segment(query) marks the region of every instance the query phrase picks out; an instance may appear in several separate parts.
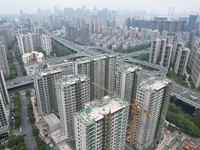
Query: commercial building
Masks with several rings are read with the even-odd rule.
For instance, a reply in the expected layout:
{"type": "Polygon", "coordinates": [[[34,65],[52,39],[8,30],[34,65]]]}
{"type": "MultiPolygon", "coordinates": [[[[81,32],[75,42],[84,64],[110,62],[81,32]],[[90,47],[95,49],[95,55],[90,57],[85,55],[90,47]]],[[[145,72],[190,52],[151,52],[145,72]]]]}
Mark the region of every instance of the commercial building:
{"type": "Polygon", "coordinates": [[[0,95],[0,139],[5,137],[8,136],[9,130],[9,128],[6,114],[5,107],[3,99],[1,95],[1,92],[0,95]]]}
{"type": "Polygon", "coordinates": [[[79,60],[75,61],[74,69],[74,73],[77,74],[84,74],[90,77],[90,86],[91,90],[90,97],[91,100],[97,99],[101,99],[104,96],[109,94],[107,92],[102,90],[98,87],[93,84],[97,84],[102,87],[107,89],[111,92],[114,92],[115,71],[116,63],[116,56],[107,54],[103,54],[95,57],[87,58],[83,58],[79,60]]]}
{"type": "Polygon", "coordinates": [[[190,54],[190,50],[189,48],[181,47],[178,49],[178,52],[175,64],[174,71],[177,75],[184,75],[185,73],[189,58],[190,54]]]}
{"type": "Polygon", "coordinates": [[[50,114],[53,113],[57,114],[58,116],[58,110],[56,92],[56,84],[59,78],[60,80],[61,76],[61,71],[59,70],[45,70],[41,72],[40,71],[37,75],[36,73],[34,79],[34,84],[35,88],[37,101],[38,105],[38,109],[41,115],[45,116],[50,114]]]}
{"type": "Polygon", "coordinates": [[[46,55],[50,55],[51,51],[52,53],[52,48],[51,37],[48,35],[42,34],[40,37],[41,41],[41,45],[42,49],[46,52],[46,55]]]}
{"type": "Polygon", "coordinates": [[[74,139],[74,118],[73,114],[80,110],[84,108],[85,104],[89,102],[90,100],[90,80],[87,76],[83,75],[68,75],[59,80],[57,88],[57,96],[58,102],[59,114],[61,122],[61,132],[65,134],[63,135],[66,135],[68,139],[68,141],[73,141],[74,139]]]}
{"type": "Polygon", "coordinates": [[[116,94],[130,103],[136,98],[137,87],[139,83],[140,75],[140,71],[139,67],[135,66],[123,66],[125,67],[121,67],[117,68],[116,79],[116,94]]]}
{"type": "Polygon", "coordinates": [[[0,37],[0,69],[2,69],[4,74],[6,75],[10,75],[10,71],[9,67],[6,53],[7,49],[7,47],[3,41],[4,41],[4,38],[2,37],[0,37]]]}
{"type": "Polygon", "coordinates": [[[9,97],[6,85],[3,73],[3,72],[0,68],[0,90],[1,96],[3,100],[3,102],[5,105],[9,103],[10,99],[9,101],[9,97]]]}
{"type": "Polygon", "coordinates": [[[199,64],[200,60],[200,47],[198,45],[194,45],[192,49],[191,48],[191,53],[190,57],[189,66],[191,70],[191,77],[192,81],[196,88],[200,87],[200,62],[199,64]]]}
{"type": "Polygon", "coordinates": [[[142,112],[138,112],[137,114],[133,137],[133,147],[139,150],[147,149],[150,146],[156,143],[160,140],[160,138],[165,119],[167,113],[168,107],[170,100],[171,82],[169,80],[165,79],[158,78],[152,77],[153,78],[149,78],[146,80],[141,82],[138,88],[136,97],[138,105],[139,108],[149,113],[149,115],[146,114],[142,112]]]}
{"type": "Polygon", "coordinates": [[[87,150],[96,149],[123,150],[125,147],[125,143],[126,129],[129,109],[129,105],[128,102],[123,99],[119,97],[112,97],[106,96],[101,99],[101,100],[89,102],[84,109],[78,112],[74,115],[75,125],[74,123],[75,129],[76,145],[76,149],[87,150]]]}
{"type": "Polygon", "coordinates": [[[23,56],[24,53],[28,53],[34,51],[35,49],[34,35],[33,33],[29,33],[27,34],[21,34],[17,35],[17,39],[20,51],[20,52],[23,56]]]}

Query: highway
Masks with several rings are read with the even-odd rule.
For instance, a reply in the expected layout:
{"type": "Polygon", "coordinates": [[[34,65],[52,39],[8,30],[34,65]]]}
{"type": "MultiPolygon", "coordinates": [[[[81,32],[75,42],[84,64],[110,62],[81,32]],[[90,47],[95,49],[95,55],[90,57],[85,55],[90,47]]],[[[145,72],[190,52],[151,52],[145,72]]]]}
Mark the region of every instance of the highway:
{"type": "Polygon", "coordinates": [[[21,113],[20,111],[22,119],[21,125],[22,129],[22,135],[24,135],[25,141],[25,143],[29,150],[33,150],[37,149],[37,145],[34,138],[32,134],[32,127],[28,119],[27,101],[26,94],[25,96],[25,91],[20,91],[21,99],[21,113]]]}
{"type": "Polygon", "coordinates": [[[15,43],[12,49],[12,53],[14,61],[15,67],[16,65],[17,77],[22,77],[23,76],[23,72],[22,71],[21,66],[17,60],[15,55],[17,48],[17,43],[15,43]]]}
{"type": "MultiPolygon", "coordinates": [[[[142,53],[149,53],[149,50],[143,50],[126,54],[117,53],[113,51],[106,48],[100,47],[96,47],[80,46],[64,39],[58,37],[49,31],[45,30],[43,31],[51,36],[51,37],[65,46],[75,51],[77,53],[57,58],[47,60],[42,63],[38,66],[38,70],[42,71],[43,70],[45,65],[48,64],[55,63],[59,61],[80,57],[96,56],[97,55],[101,53],[93,50],[98,49],[100,49],[106,52],[117,56],[117,60],[116,61],[117,65],[121,65],[128,64],[125,62],[133,62],[138,64],[156,69],[155,71],[142,71],[148,75],[154,75],[158,76],[159,75],[163,75],[165,76],[168,70],[164,67],[144,61],[139,60],[131,57],[135,57],[138,56],[142,53]]],[[[192,106],[196,108],[200,109],[200,93],[198,93],[175,83],[174,82],[172,92],[173,90],[172,95],[174,95],[179,99],[192,106]],[[198,99],[194,101],[189,98],[192,93],[196,93],[192,95],[194,96],[198,98],[198,99]],[[179,90],[182,89],[182,91],[179,90]]],[[[29,84],[33,84],[33,78],[34,77],[30,76],[28,77],[26,76],[22,78],[17,78],[10,80],[6,81],[7,87],[9,89],[29,84]]]]}

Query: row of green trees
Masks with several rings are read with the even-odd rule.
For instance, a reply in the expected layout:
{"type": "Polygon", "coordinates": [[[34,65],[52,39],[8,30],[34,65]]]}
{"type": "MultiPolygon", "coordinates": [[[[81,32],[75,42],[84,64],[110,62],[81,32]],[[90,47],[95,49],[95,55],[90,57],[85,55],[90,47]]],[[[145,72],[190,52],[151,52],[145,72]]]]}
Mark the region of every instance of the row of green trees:
{"type": "Polygon", "coordinates": [[[16,58],[20,65],[22,70],[23,75],[26,76],[26,74],[27,76],[26,71],[24,67],[24,64],[22,60],[22,55],[20,53],[19,48],[15,53],[16,58]]]}
{"type": "Polygon", "coordinates": [[[30,123],[33,124],[35,123],[35,117],[33,111],[33,106],[32,105],[30,91],[28,90],[26,91],[26,95],[28,102],[28,106],[27,104],[28,108],[28,114],[30,123]]]}
{"type": "Polygon", "coordinates": [[[139,51],[150,47],[151,45],[151,43],[149,42],[147,43],[140,44],[133,46],[135,47],[130,47],[126,49],[121,49],[123,48],[115,50],[117,52],[123,53],[127,53],[139,51]]]}
{"type": "Polygon", "coordinates": [[[149,58],[150,54],[146,54],[142,53],[140,55],[135,58],[143,61],[149,61],[149,58]]]}
{"type": "Polygon", "coordinates": [[[53,41],[52,44],[52,51],[51,55],[55,55],[54,54],[58,57],[60,57],[68,55],[72,53],[70,50],[62,45],[55,41],[53,41]]]}
{"type": "Polygon", "coordinates": [[[12,98],[14,102],[14,115],[15,123],[15,127],[18,128],[21,126],[21,116],[20,112],[21,104],[20,93],[18,92],[16,92],[14,96],[12,98]]]}
{"type": "Polygon", "coordinates": [[[23,141],[25,141],[23,137],[20,135],[10,135],[8,138],[8,146],[10,149],[11,150],[27,150],[26,145],[25,147],[25,142],[23,141]]]}
{"type": "Polygon", "coordinates": [[[10,71],[10,75],[9,76],[5,76],[5,78],[6,80],[15,78],[17,75],[17,71],[16,67],[14,63],[14,60],[13,55],[11,51],[8,51],[7,54],[7,58],[10,71]]]}
{"type": "Polygon", "coordinates": [[[167,119],[167,121],[175,125],[179,128],[180,128],[180,130],[192,136],[199,137],[200,137],[200,127],[199,129],[197,125],[199,125],[200,126],[198,123],[199,123],[200,116],[194,115],[193,117],[187,114],[184,114],[180,106],[178,108],[175,103],[170,103],[166,119],[167,119]]]}
{"type": "Polygon", "coordinates": [[[46,150],[46,144],[43,140],[39,135],[39,130],[35,125],[35,119],[33,111],[33,108],[31,100],[31,95],[29,90],[26,91],[26,95],[28,102],[28,110],[29,120],[32,125],[32,133],[36,141],[37,146],[39,150],[46,150]]]}
{"type": "Polygon", "coordinates": [[[186,82],[182,76],[177,76],[175,72],[173,71],[169,71],[168,70],[167,77],[171,79],[175,82],[186,87],[188,87],[188,83],[186,82]]]}

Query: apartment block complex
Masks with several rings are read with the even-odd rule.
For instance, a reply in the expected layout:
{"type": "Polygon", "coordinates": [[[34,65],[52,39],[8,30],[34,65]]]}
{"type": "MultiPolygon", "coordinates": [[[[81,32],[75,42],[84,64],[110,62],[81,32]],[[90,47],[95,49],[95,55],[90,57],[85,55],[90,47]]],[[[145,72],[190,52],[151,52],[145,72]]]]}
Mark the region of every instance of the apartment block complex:
{"type": "Polygon", "coordinates": [[[115,73],[116,61],[116,56],[107,54],[103,54],[95,57],[87,58],[85,58],[75,61],[74,69],[74,73],[77,74],[84,74],[91,78],[90,79],[91,85],[90,83],[91,93],[91,100],[97,99],[101,99],[104,96],[109,94],[107,92],[100,89],[94,85],[94,83],[99,85],[104,88],[108,89],[109,91],[114,92],[115,73]]]}
{"type": "Polygon", "coordinates": [[[9,131],[9,128],[7,119],[6,115],[4,102],[2,97],[0,92],[0,139],[8,135],[9,131]]]}
{"type": "Polygon", "coordinates": [[[173,49],[172,58],[171,63],[174,64],[175,64],[178,53],[178,51],[180,47],[184,47],[185,43],[181,42],[174,42],[173,49]]]}
{"type": "Polygon", "coordinates": [[[136,99],[138,100],[138,107],[149,112],[149,116],[144,113],[140,112],[137,113],[135,128],[134,132],[133,145],[137,150],[141,150],[146,149],[150,146],[157,142],[160,138],[165,119],[167,113],[168,107],[170,100],[171,82],[169,81],[170,80],[153,77],[152,78],[148,78],[147,80],[141,82],[138,88],[137,93],[136,99]]]}
{"type": "Polygon", "coordinates": [[[189,66],[191,70],[191,77],[192,81],[194,84],[196,88],[200,87],[200,64],[199,66],[200,58],[200,47],[196,45],[195,44],[191,50],[191,54],[189,64],[189,66]]]}
{"type": "Polygon", "coordinates": [[[140,69],[136,66],[125,66],[117,69],[116,78],[116,94],[130,103],[136,98],[137,87],[139,83],[140,73],[140,69]]]}
{"type": "Polygon", "coordinates": [[[166,45],[165,46],[165,47],[162,52],[160,64],[162,66],[168,68],[170,67],[170,63],[171,59],[172,51],[173,46],[169,44],[168,44],[166,45]]]}
{"type": "Polygon", "coordinates": [[[156,39],[152,41],[151,44],[150,54],[149,61],[151,63],[157,63],[157,59],[159,55],[160,47],[160,39],[156,39]]]}
{"type": "Polygon", "coordinates": [[[3,72],[0,68],[0,92],[4,105],[8,104],[10,100],[9,101],[9,97],[6,85],[3,73],[3,72]]]}
{"type": "Polygon", "coordinates": [[[158,64],[164,67],[168,68],[170,67],[170,63],[171,59],[172,51],[173,46],[172,45],[167,43],[167,39],[159,39],[158,38],[154,39],[151,43],[151,48],[150,53],[149,62],[152,63],[158,64]]]}
{"type": "Polygon", "coordinates": [[[40,36],[41,42],[41,46],[44,51],[45,51],[47,55],[50,55],[51,51],[52,53],[52,48],[51,37],[48,35],[43,34],[41,35],[40,36]]]}
{"type": "Polygon", "coordinates": [[[56,94],[56,84],[59,78],[60,80],[61,76],[61,71],[59,70],[45,70],[35,75],[34,79],[34,83],[36,94],[38,104],[39,112],[44,116],[53,113],[58,114],[58,110],[56,94]]]}
{"type": "Polygon", "coordinates": [[[2,69],[4,74],[6,75],[10,75],[10,71],[7,58],[6,52],[7,50],[7,46],[6,46],[4,37],[0,37],[0,69],[2,69]]]}
{"type": "Polygon", "coordinates": [[[86,106],[86,108],[78,112],[74,115],[75,123],[75,125],[76,149],[86,150],[97,149],[102,149],[107,150],[105,149],[114,150],[123,150],[125,146],[125,141],[127,121],[128,118],[129,106],[128,102],[123,99],[119,97],[113,97],[105,96],[101,100],[89,102],[86,106]]]}
{"type": "Polygon", "coordinates": [[[184,73],[185,73],[189,58],[190,54],[190,49],[188,48],[182,47],[181,46],[178,50],[177,56],[175,64],[174,71],[177,75],[184,75],[184,73]]]}
{"type": "Polygon", "coordinates": [[[28,53],[34,51],[35,49],[34,34],[32,33],[28,33],[26,34],[21,34],[17,35],[17,39],[20,51],[20,52],[23,56],[24,53],[28,53]]]}
{"type": "Polygon", "coordinates": [[[57,88],[57,94],[58,104],[59,114],[61,122],[61,132],[67,135],[69,141],[75,140],[73,139],[75,138],[74,131],[74,113],[84,108],[85,104],[89,102],[90,100],[90,80],[87,76],[83,75],[68,75],[59,80],[57,88]]]}

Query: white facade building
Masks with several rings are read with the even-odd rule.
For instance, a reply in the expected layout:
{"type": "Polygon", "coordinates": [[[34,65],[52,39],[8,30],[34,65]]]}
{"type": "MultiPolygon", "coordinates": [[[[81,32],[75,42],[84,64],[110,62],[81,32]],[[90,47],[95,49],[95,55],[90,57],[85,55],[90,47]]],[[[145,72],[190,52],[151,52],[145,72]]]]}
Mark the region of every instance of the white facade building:
{"type": "Polygon", "coordinates": [[[36,94],[37,101],[38,105],[38,109],[41,115],[45,116],[50,114],[53,113],[58,114],[58,109],[56,93],[56,84],[59,79],[61,79],[61,71],[59,70],[42,70],[44,71],[37,73],[39,74],[35,74],[34,79],[34,83],[36,94]]]}
{"type": "Polygon", "coordinates": [[[51,51],[52,53],[52,48],[51,37],[48,35],[43,34],[41,35],[40,36],[41,42],[41,46],[44,51],[46,52],[46,55],[50,55],[51,51]]]}
{"type": "Polygon", "coordinates": [[[74,118],[73,114],[80,110],[84,108],[85,104],[89,102],[90,100],[90,80],[87,76],[83,75],[78,75],[72,76],[74,75],[69,75],[59,80],[57,88],[57,92],[58,104],[59,114],[61,122],[61,130],[67,137],[69,141],[75,140],[74,139],[74,118]]]}
{"type": "Polygon", "coordinates": [[[34,35],[33,33],[29,33],[27,34],[21,34],[17,35],[17,39],[20,51],[20,52],[23,56],[24,53],[28,53],[34,51],[35,49],[34,35]]]}
{"type": "Polygon", "coordinates": [[[8,93],[6,83],[4,77],[3,72],[0,68],[0,93],[2,97],[3,101],[5,105],[9,103],[10,102],[8,93]]]}
{"type": "Polygon", "coordinates": [[[178,52],[175,64],[174,71],[177,75],[184,75],[185,73],[189,58],[190,54],[190,50],[189,48],[181,47],[178,49],[178,52]]]}
{"type": "Polygon", "coordinates": [[[2,69],[4,74],[6,75],[10,75],[10,71],[7,58],[7,54],[6,53],[7,49],[3,41],[3,38],[2,40],[0,36],[0,69],[2,69]]]}
{"type": "Polygon", "coordinates": [[[76,149],[87,150],[96,149],[94,150],[101,149],[107,150],[105,149],[114,150],[123,150],[125,147],[125,142],[127,122],[128,118],[129,106],[128,102],[123,99],[119,97],[112,97],[106,96],[101,99],[103,100],[93,101],[91,102],[86,105],[85,109],[82,110],[78,112],[74,115],[75,122],[74,127],[75,125],[76,149]]]}
{"type": "Polygon", "coordinates": [[[43,62],[44,58],[44,54],[41,52],[33,51],[30,53],[26,53],[22,55],[22,60],[24,64],[29,64],[30,62],[30,65],[32,61],[33,63],[33,61],[37,63],[43,62]]]}
{"type": "Polygon", "coordinates": [[[120,96],[122,98],[129,102],[129,103],[133,101],[132,100],[136,98],[137,87],[139,83],[140,73],[139,74],[140,70],[139,67],[135,66],[125,66],[117,69],[116,80],[116,94],[120,96]]]}
{"type": "Polygon", "coordinates": [[[83,58],[79,60],[76,61],[74,67],[74,73],[77,74],[84,74],[90,77],[91,85],[90,84],[91,90],[91,100],[97,99],[101,99],[104,96],[109,94],[107,92],[100,89],[96,86],[93,84],[97,84],[102,87],[107,89],[112,92],[114,92],[115,73],[116,61],[116,56],[107,54],[103,54],[95,57],[87,58],[83,58]]]}
{"type": "Polygon", "coordinates": [[[133,146],[138,150],[142,150],[146,149],[150,146],[157,142],[160,138],[165,119],[167,113],[168,107],[170,100],[171,82],[169,80],[165,79],[158,78],[152,77],[140,83],[139,87],[138,87],[136,99],[137,99],[138,107],[145,111],[149,112],[149,117],[147,114],[140,112],[137,113],[136,122],[134,131],[133,146]]]}

